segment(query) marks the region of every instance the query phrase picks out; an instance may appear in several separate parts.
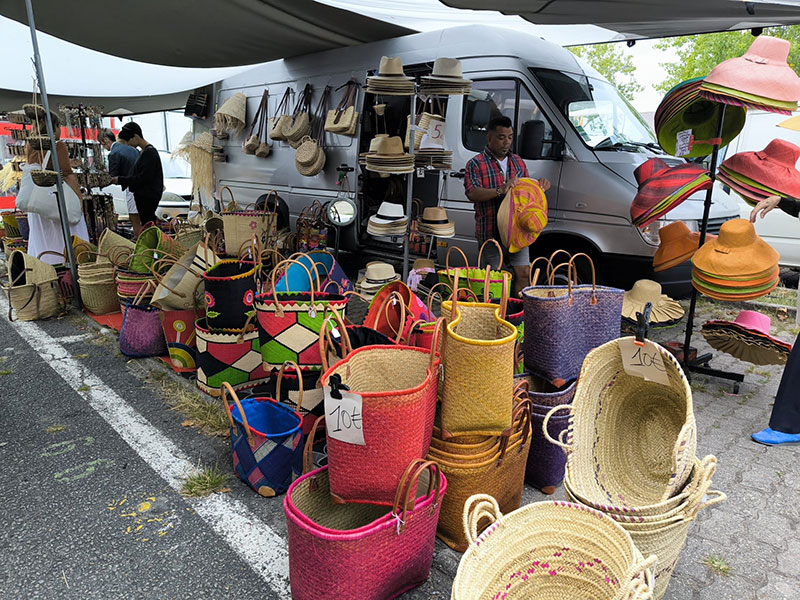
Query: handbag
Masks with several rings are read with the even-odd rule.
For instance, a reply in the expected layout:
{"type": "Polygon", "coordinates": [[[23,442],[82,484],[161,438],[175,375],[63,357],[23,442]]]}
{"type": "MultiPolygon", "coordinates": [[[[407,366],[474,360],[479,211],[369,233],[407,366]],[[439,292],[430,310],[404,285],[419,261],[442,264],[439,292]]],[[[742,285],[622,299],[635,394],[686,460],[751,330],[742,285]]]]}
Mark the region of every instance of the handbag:
{"type": "MultiPolygon", "coordinates": [[[[186,248],[176,239],[168,235],[156,226],[151,226],[140,233],[130,260],[128,268],[135,273],[150,274],[154,263],[160,258],[169,257],[177,260],[186,252],[186,248]]],[[[166,268],[165,264],[162,268],[166,268]]]]}
{"type": "Polygon", "coordinates": [[[215,253],[208,248],[207,242],[200,242],[188,250],[177,260],[169,258],[161,259],[154,264],[152,272],[157,285],[154,291],[151,303],[164,310],[179,310],[192,309],[197,306],[197,296],[204,291],[203,273],[219,261],[215,253]],[[159,262],[165,262],[168,266],[163,275],[158,273],[163,270],[159,262]]]}
{"type": "Polygon", "coordinates": [[[391,338],[405,339],[409,333],[412,323],[419,321],[426,321],[431,322],[437,320],[418,296],[402,281],[395,281],[384,285],[372,299],[363,322],[364,326],[369,327],[391,338]],[[391,296],[396,296],[389,305],[385,305],[386,301],[391,296]]]}
{"type": "Polygon", "coordinates": [[[347,301],[344,295],[315,291],[310,270],[304,265],[293,259],[288,259],[278,264],[272,271],[269,291],[259,294],[256,298],[255,308],[258,320],[263,361],[271,368],[279,368],[287,359],[297,363],[302,371],[319,371],[322,367],[322,359],[320,354],[318,340],[324,317],[324,309],[329,306],[339,310],[343,309],[347,301]],[[309,292],[280,292],[276,286],[276,275],[284,265],[299,264],[305,270],[311,287],[309,292]]]}
{"type": "MultiPolygon", "coordinates": [[[[303,457],[303,434],[300,428],[301,418],[299,414],[271,397],[253,396],[240,400],[232,387],[226,381],[222,386],[221,395],[224,409],[230,423],[230,437],[234,471],[237,477],[263,497],[272,497],[285,493],[292,481],[302,473],[303,457]],[[229,398],[233,400],[233,404],[229,404],[229,398]]],[[[282,368],[278,376],[283,377],[282,368]]]]}
{"type": "MultiPolygon", "coordinates": [[[[428,461],[416,460],[408,464],[394,485],[393,501],[389,506],[339,505],[332,502],[330,495],[330,469],[325,467],[304,474],[291,485],[284,500],[288,531],[290,584],[292,600],[384,600],[397,597],[425,582],[430,573],[435,542],[435,534],[442,498],[446,497],[447,481],[436,464],[428,461]]],[[[311,445],[307,440],[304,455],[304,467],[307,472],[311,464],[311,445]]]]}
{"type": "Polygon", "coordinates": [[[264,117],[265,106],[268,100],[268,91],[265,89],[258,107],[254,115],[248,135],[242,145],[243,153],[253,155],[259,147],[261,140],[261,134],[264,117]]]}
{"type": "MultiPolygon", "coordinates": [[[[322,360],[322,372],[329,371],[330,366],[345,358],[356,349],[368,346],[376,346],[399,345],[399,340],[390,338],[375,330],[362,325],[345,324],[339,312],[334,308],[326,307],[324,320],[320,332],[319,341],[322,360]]],[[[384,305],[388,306],[389,297],[384,305]]]]}
{"type": "Polygon", "coordinates": [[[297,249],[301,252],[307,252],[326,245],[327,241],[327,223],[324,210],[319,200],[314,200],[312,203],[303,209],[298,217],[296,225],[297,233],[297,249]]]}
{"type": "Polygon", "coordinates": [[[237,256],[242,246],[251,242],[255,236],[263,248],[274,248],[277,240],[277,202],[273,202],[274,211],[270,212],[269,196],[275,194],[277,197],[277,192],[271,190],[262,210],[252,209],[241,209],[235,201],[232,190],[227,186],[221,186],[220,191],[220,198],[226,189],[231,199],[221,216],[223,225],[225,244],[225,253],[229,256],[237,256]]]}
{"type": "Polygon", "coordinates": [[[359,113],[355,109],[358,90],[358,83],[352,79],[345,84],[346,88],[341,100],[335,109],[327,111],[324,130],[333,133],[350,136],[354,136],[357,126],[359,113]]]}
{"type": "MultiPolygon", "coordinates": [[[[417,319],[408,326],[405,338],[406,343],[413,346],[430,349],[432,342],[436,316],[433,310],[432,303],[435,297],[443,298],[436,289],[439,285],[449,290],[450,294],[454,293],[447,284],[439,282],[433,285],[428,294],[428,301],[426,306],[428,314],[435,320],[429,321],[422,319],[417,319]]],[[[460,296],[464,296],[474,302],[479,301],[474,293],[468,288],[460,288],[457,292],[460,296]]]]}
{"type": "Polygon", "coordinates": [[[167,351],[167,346],[161,324],[160,309],[151,305],[144,299],[148,291],[152,291],[152,284],[143,287],[135,299],[128,300],[124,310],[122,323],[119,336],[120,350],[125,356],[140,358],[164,355],[167,351]]]}
{"type": "Polygon", "coordinates": [[[28,321],[48,318],[56,315],[64,307],[59,298],[58,287],[58,276],[53,266],[29,255],[20,250],[13,250],[8,259],[8,266],[9,284],[4,288],[9,300],[9,321],[13,321],[13,311],[19,320],[28,321]]]}
{"type": "MultiPolygon", "coordinates": [[[[586,355],[594,348],[620,336],[622,306],[624,291],[620,289],[597,285],[593,262],[587,254],[580,253],[572,256],[567,264],[569,270],[568,285],[531,285],[523,290],[525,339],[524,348],[526,369],[559,387],[568,381],[576,378],[586,355]],[[592,266],[592,284],[573,285],[575,269],[574,262],[579,257],[585,258],[592,266]]],[[[555,273],[555,269],[549,268],[551,274],[555,273]]]]}
{"type": "Polygon", "coordinates": [[[291,117],[286,113],[291,93],[291,88],[287,87],[282,98],[275,111],[274,116],[269,119],[269,124],[268,133],[270,138],[274,141],[287,140],[283,132],[283,128],[291,121],[291,117]]]}
{"type": "Polygon", "coordinates": [[[211,266],[203,275],[205,286],[205,292],[204,296],[207,322],[209,327],[215,329],[241,329],[245,327],[254,310],[253,306],[258,289],[258,273],[260,266],[250,262],[244,262],[237,259],[224,259],[211,266]]]}
{"type": "MultiPolygon", "coordinates": [[[[22,176],[19,186],[20,191],[16,199],[16,207],[18,211],[35,213],[45,218],[60,221],[58,203],[55,196],[57,192],[57,185],[40,186],[35,183],[31,172],[40,170],[42,166],[35,164],[22,165],[22,176]]],[[[81,200],[70,186],[63,182],[62,186],[67,219],[70,225],[77,225],[83,216],[81,200]]],[[[50,149],[45,154],[43,163],[48,166],[50,159],[50,149]]]]}
{"type": "Polygon", "coordinates": [[[461,267],[461,273],[465,278],[469,288],[476,294],[478,298],[485,297],[484,290],[487,279],[487,269],[489,273],[488,281],[489,287],[489,299],[501,297],[503,290],[503,281],[504,275],[508,271],[502,270],[503,252],[502,248],[496,240],[490,238],[482,244],[478,256],[477,267],[468,266],[469,262],[461,249],[456,246],[450,246],[446,255],[445,269],[438,271],[440,282],[446,283],[452,287],[455,268],[450,266],[449,260],[451,251],[455,249],[463,258],[465,267],[461,267]],[[499,251],[499,263],[496,269],[489,267],[483,268],[482,254],[488,243],[493,243],[499,251]]]}
{"type": "MultiPolygon", "coordinates": [[[[311,270],[313,281],[319,291],[327,292],[333,285],[338,293],[344,293],[354,290],[354,285],[348,277],[334,256],[326,250],[313,250],[307,253],[296,253],[291,257],[311,270]]],[[[309,282],[300,265],[290,264],[277,282],[277,288],[284,291],[307,292],[311,291],[309,282]]]]}
{"type": "Polygon", "coordinates": [[[159,314],[163,333],[167,344],[170,366],[177,372],[192,372],[197,370],[196,336],[195,323],[198,317],[198,312],[196,308],[188,308],[179,310],[161,310],[159,314]]]}
{"type": "Polygon", "coordinates": [[[305,136],[309,134],[311,130],[311,105],[312,89],[311,84],[306,84],[299,98],[292,115],[291,122],[285,123],[282,129],[282,133],[293,148],[298,148],[300,140],[305,136]]]}

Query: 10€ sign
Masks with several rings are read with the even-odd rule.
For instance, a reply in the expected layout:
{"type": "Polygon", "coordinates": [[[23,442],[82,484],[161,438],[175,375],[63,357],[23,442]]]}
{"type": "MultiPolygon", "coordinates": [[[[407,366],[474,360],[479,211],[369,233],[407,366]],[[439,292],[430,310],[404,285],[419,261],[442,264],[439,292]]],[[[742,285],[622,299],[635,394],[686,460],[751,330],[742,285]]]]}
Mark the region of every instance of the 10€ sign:
{"type": "Polygon", "coordinates": [[[330,386],[323,386],[324,395],[325,419],[327,434],[332,438],[347,443],[359,445],[365,445],[362,418],[362,399],[360,395],[339,389],[337,394],[340,398],[332,397],[330,386]]]}
{"type": "Polygon", "coordinates": [[[669,385],[669,381],[661,352],[656,344],[648,340],[638,342],[632,337],[618,339],[618,343],[620,350],[624,369],[628,374],[640,377],[648,381],[653,381],[665,385],[669,385]]]}

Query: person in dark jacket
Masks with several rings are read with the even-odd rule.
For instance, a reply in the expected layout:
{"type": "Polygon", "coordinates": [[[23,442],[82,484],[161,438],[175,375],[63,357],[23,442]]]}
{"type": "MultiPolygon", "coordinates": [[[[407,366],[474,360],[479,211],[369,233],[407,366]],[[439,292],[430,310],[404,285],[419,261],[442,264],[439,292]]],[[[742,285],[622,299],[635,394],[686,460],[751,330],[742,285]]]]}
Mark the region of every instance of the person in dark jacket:
{"type": "MultiPolygon", "coordinates": [[[[116,136],[111,129],[102,128],[98,137],[99,143],[109,152],[108,159],[108,167],[109,173],[112,177],[131,174],[135,163],[139,156],[139,152],[135,148],[117,140],[116,136]]],[[[141,225],[133,194],[129,188],[125,192],[129,218],[133,227],[134,235],[138,235],[141,225]]]]}
{"type": "MultiPolygon", "coordinates": [[[[754,441],[767,445],[777,445],[800,444],[800,370],[800,335],[795,341],[786,363],[775,399],[768,427],[751,435],[754,441]]],[[[777,196],[773,196],[759,202],[752,211],[749,219],[754,223],[759,213],[762,218],[776,207],[794,217],[800,216],[800,201],[790,198],[781,198],[777,196]]]]}
{"type": "Polygon", "coordinates": [[[164,190],[162,166],[158,152],[155,147],[143,138],[141,127],[133,122],[128,122],[121,129],[118,138],[131,146],[138,147],[141,151],[129,175],[119,175],[112,178],[112,183],[118,184],[124,189],[130,189],[133,193],[141,224],[157,221],[155,213],[164,190]]]}

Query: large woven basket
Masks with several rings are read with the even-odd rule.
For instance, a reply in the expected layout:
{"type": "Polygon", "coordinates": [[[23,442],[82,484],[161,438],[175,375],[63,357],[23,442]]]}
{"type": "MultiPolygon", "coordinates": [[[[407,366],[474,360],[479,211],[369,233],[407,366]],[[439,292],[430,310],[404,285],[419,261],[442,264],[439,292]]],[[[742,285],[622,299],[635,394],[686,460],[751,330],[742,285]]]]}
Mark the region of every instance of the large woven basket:
{"type": "Polygon", "coordinates": [[[132,254],[135,248],[135,243],[127,239],[108,228],[106,228],[100,236],[98,243],[98,253],[97,262],[109,262],[119,263],[118,259],[125,254],[132,254]]]}
{"type": "Polygon", "coordinates": [[[567,444],[551,439],[552,443],[563,446],[568,452],[567,464],[575,491],[592,502],[621,504],[631,506],[654,504],[674,496],[686,483],[696,459],[696,430],[691,390],[679,363],[666,349],[656,345],[664,365],[669,385],[664,385],[629,374],[624,370],[620,348],[616,339],[590,351],[583,364],[572,405],[552,408],[551,414],[560,408],[570,408],[573,420],[567,444]]]}
{"type": "Polygon", "coordinates": [[[527,505],[504,516],[494,498],[486,495],[477,495],[470,498],[464,508],[463,523],[470,545],[461,560],[452,588],[451,600],[474,600],[492,598],[512,600],[648,600],[652,597],[650,585],[652,578],[650,570],[656,559],[653,555],[644,560],[627,531],[602,513],[581,505],[564,502],[540,502],[527,505]],[[477,532],[480,525],[489,522],[489,527],[478,537],[477,532]]]}
{"type": "Polygon", "coordinates": [[[79,286],[81,295],[81,299],[85,308],[96,315],[101,315],[120,311],[120,306],[116,291],[116,284],[113,278],[109,280],[93,281],[83,281],[79,278],[79,286]]]}
{"type": "Polygon", "coordinates": [[[16,319],[29,321],[48,318],[56,315],[61,307],[58,292],[58,276],[53,266],[27,254],[20,250],[13,250],[8,257],[8,268],[9,284],[5,289],[9,299],[9,320],[12,320],[12,309],[16,314],[16,319]]]}

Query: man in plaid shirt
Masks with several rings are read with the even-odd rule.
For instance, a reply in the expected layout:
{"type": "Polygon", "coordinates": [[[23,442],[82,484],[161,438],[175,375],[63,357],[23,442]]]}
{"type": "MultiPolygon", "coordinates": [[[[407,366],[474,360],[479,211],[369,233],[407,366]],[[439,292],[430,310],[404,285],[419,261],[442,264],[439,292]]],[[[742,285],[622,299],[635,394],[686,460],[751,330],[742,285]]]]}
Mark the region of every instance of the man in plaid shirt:
{"type": "MultiPolygon", "coordinates": [[[[521,157],[510,152],[513,139],[513,131],[511,119],[504,116],[492,118],[487,127],[487,145],[484,151],[474,157],[467,163],[464,184],[467,198],[475,204],[476,237],[480,245],[488,239],[500,240],[496,218],[501,203],[508,190],[518,184],[520,178],[529,178],[528,170],[521,157]]],[[[514,273],[514,283],[513,296],[518,296],[525,284],[528,274],[529,254],[526,248],[514,254],[505,250],[506,261],[514,273]]],[[[483,254],[484,265],[489,264],[498,265],[497,248],[493,244],[487,246],[483,254]]],[[[544,192],[551,186],[547,179],[541,178],[538,182],[544,192]]]]}

